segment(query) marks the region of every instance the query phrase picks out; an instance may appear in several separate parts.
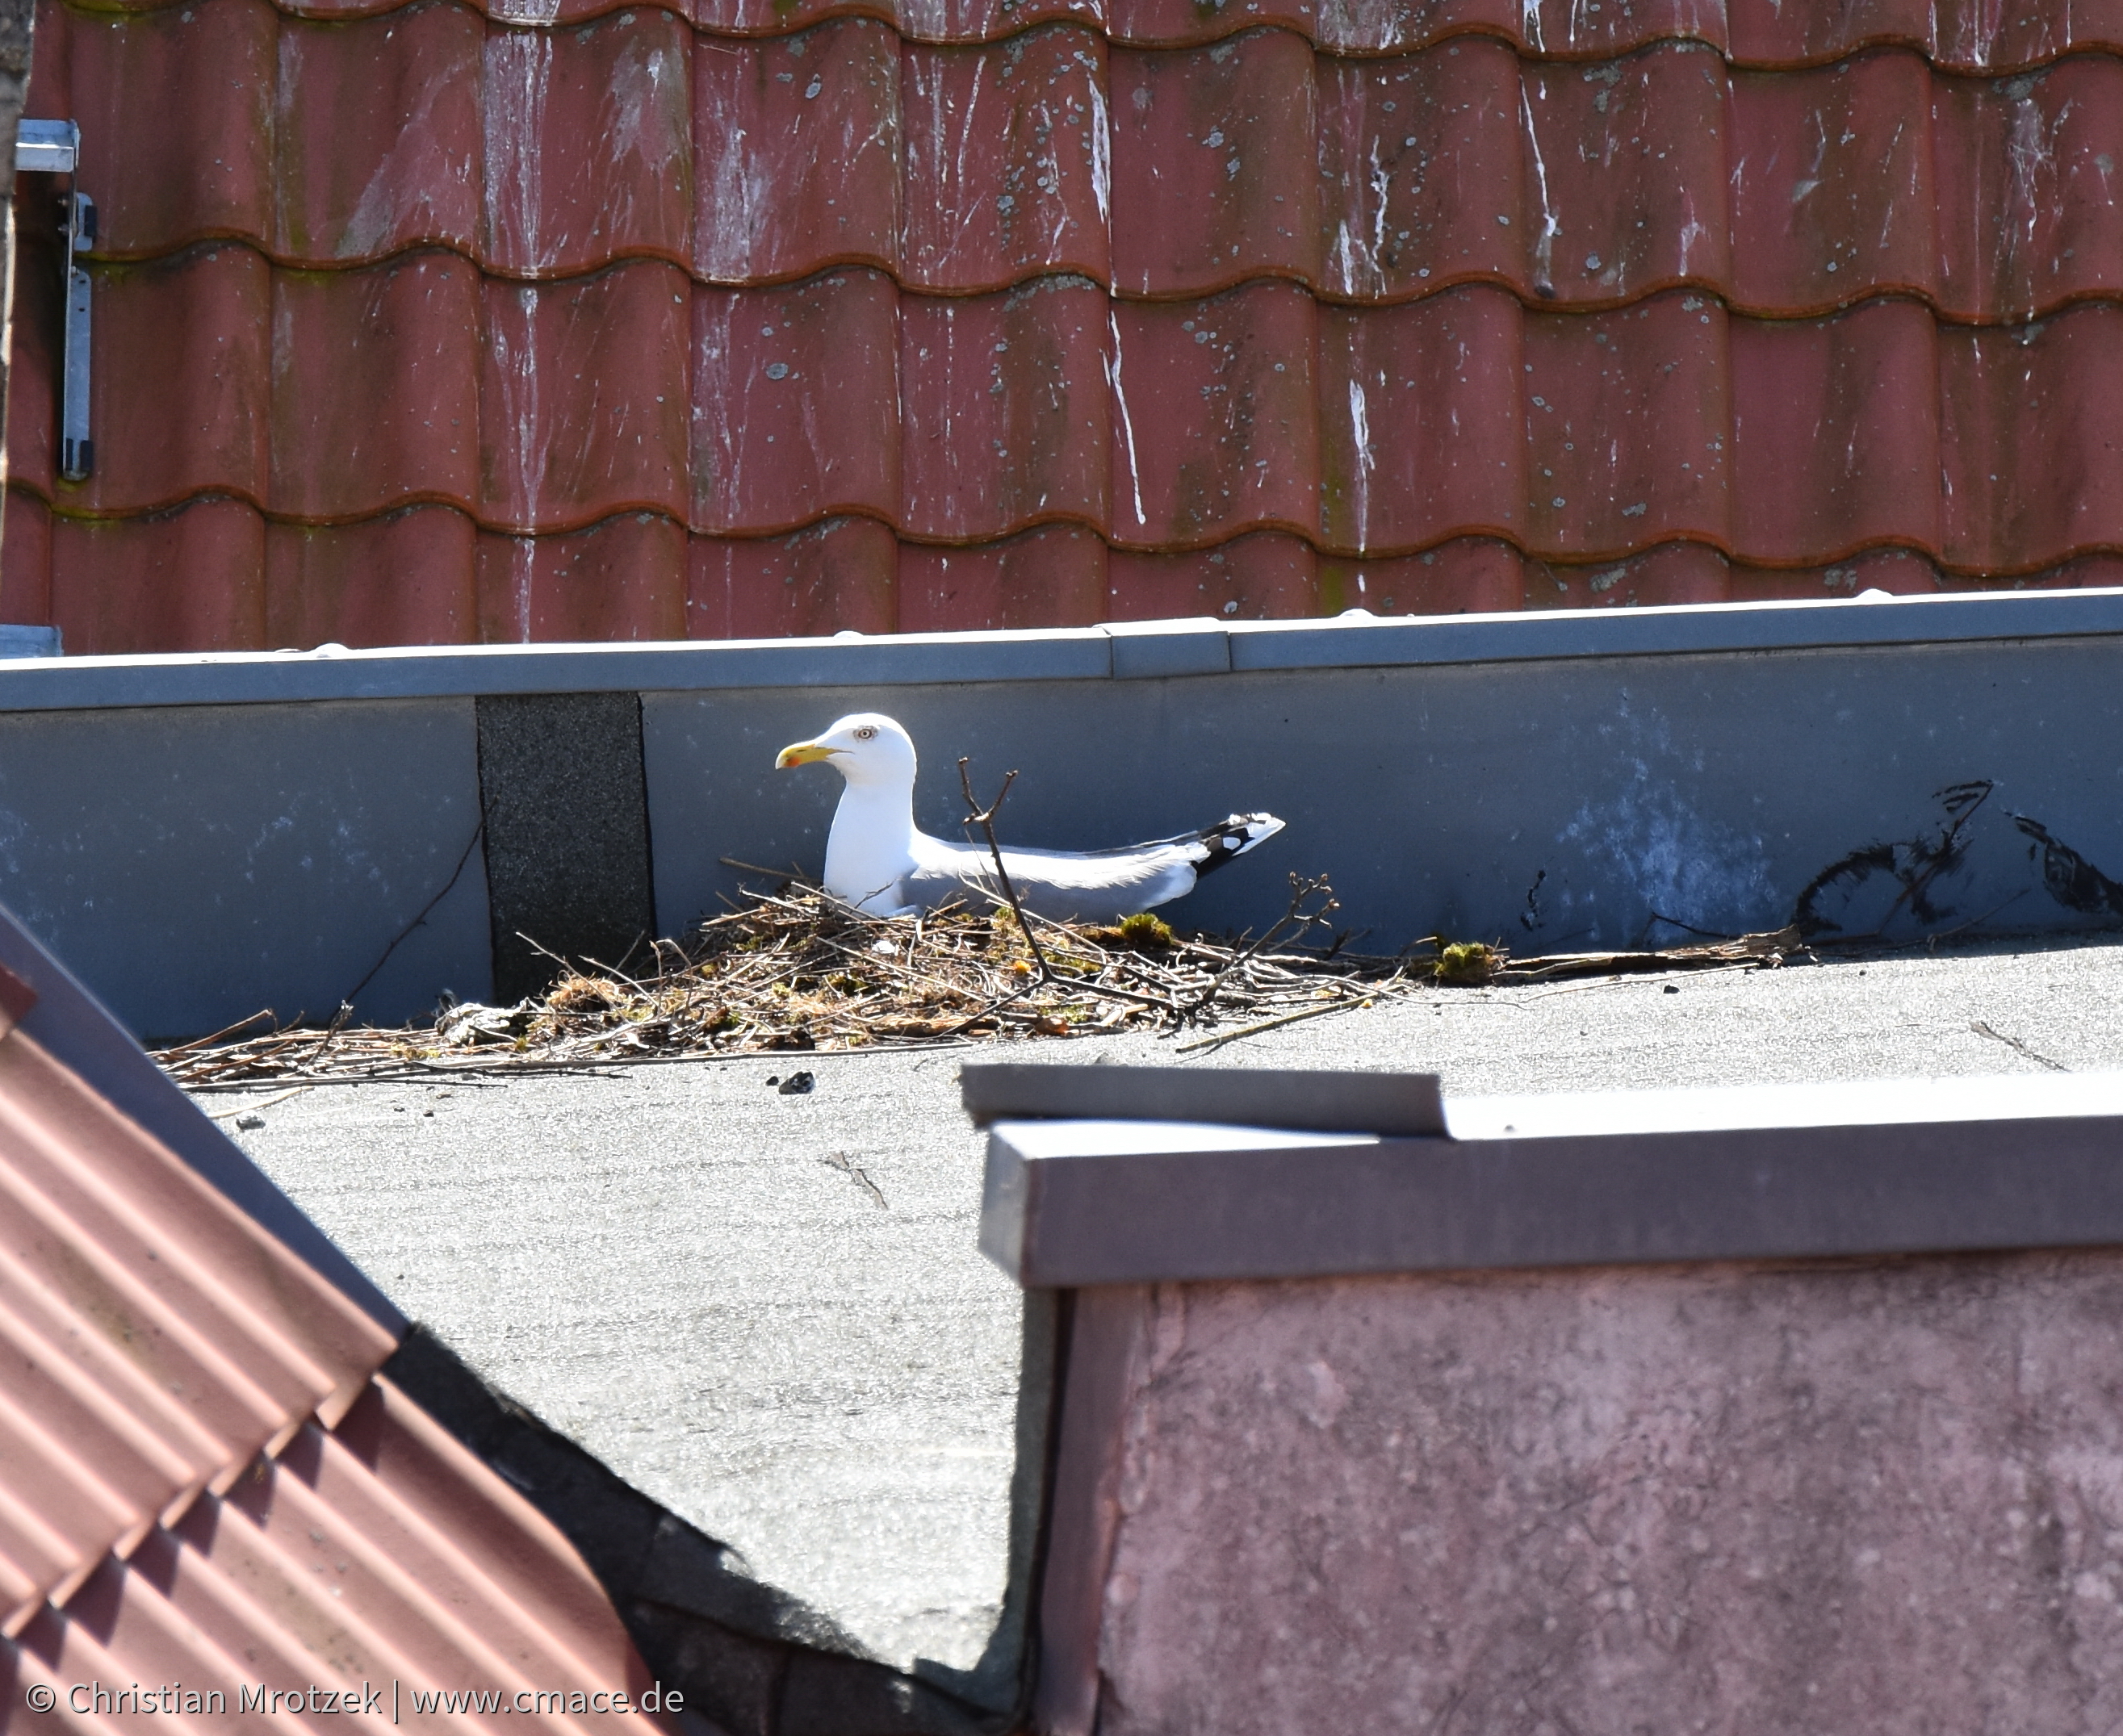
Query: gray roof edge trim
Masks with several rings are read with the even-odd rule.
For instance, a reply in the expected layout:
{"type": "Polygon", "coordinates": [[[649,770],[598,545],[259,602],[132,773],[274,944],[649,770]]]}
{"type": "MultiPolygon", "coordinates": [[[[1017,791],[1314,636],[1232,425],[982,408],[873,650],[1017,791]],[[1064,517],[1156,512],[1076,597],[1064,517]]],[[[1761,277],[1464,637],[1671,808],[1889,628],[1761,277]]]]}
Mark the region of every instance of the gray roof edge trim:
{"type": "Polygon", "coordinates": [[[1123,673],[1186,675],[1610,657],[2123,635],[2123,588],[2046,592],[1988,592],[1868,602],[1824,600],[1470,615],[1231,623],[1193,619],[1069,629],[811,639],[402,648],[350,651],[0,659],[0,712],[399,699],[448,699],[510,694],[878,686],[1111,679],[1123,673]],[[1221,639],[1229,660],[1203,657],[1200,648],[1221,639]]]}
{"type": "Polygon", "coordinates": [[[1877,1257],[1918,1254],[2123,1246],[2123,1116],[2114,1114],[1716,1129],[1676,1128],[1532,1138],[1387,1139],[1374,1145],[1280,1149],[1249,1146],[1240,1129],[1225,1149],[1031,1156],[1004,1130],[991,1130],[980,1246],[1024,1288],[1078,1288],[1090,1284],[1261,1280],[1526,1268],[1877,1257]]]}
{"type": "Polygon", "coordinates": [[[410,1324],[363,1271],[259,1168],[150,1058],[131,1035],[11,911],[0,906],[0,964],[29,984],[39,999],[18,1027],[129,1119],[168,1147],[206,1182],[332,1284],[394,1336],[401,1337],[410,1324]]]}
{"type": "Polygon", "coordinates": [[[1846,599],[1668,606],[1308,623],[1232,625],[1232,668],[1248,671],[1866,648],[2123,634],[2123,588],[2074,592],[1977,593],[1864,601],[1846,599]]]}
{"type": "Polygon", "coordinates": [[[859,639],[386,648],[335,653],[232,653],[0,662],[0,712],[216,704],[470,698],[503,695],[894,686],[1046,680],[1106,680],[1112,672],[1111,639],[1095,629],[1041,633],[875,637],[859,639]]]}

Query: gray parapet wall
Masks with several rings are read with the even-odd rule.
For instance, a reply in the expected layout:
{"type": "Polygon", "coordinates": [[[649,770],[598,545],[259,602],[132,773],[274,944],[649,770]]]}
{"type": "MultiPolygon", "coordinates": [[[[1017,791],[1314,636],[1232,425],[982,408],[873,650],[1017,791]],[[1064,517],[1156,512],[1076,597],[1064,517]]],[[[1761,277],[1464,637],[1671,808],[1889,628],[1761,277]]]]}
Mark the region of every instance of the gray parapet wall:
{"type": "Polygon", "coordinates": [[[954,761],[963,754],[983,794],[1019,770],[1001,826],[1010,841],[1070,848],[1119,844],[1266,807],[1289,828],[1167,914],[1204,929],[1259,927],[1285,908],[1291,873],[1328,875],[1365,948],[1390,951],[1431,933],[1548,952],[1807,925],[1825,935],[2049,932],[2123,921],[2123,591],[1413,619],[1245,624],[1186,621],[1046,632],[680,645],[518,647],[0,662],[0,896],[143,1036],[193,1036],[259,1010],[393,1021],[426,1013],[439,996],[513,996],[539,973],[529,939],[565,955],[602,957],[650,929],[680,933],[746,877],[729,861],[818,869],[838,783],[827,770],[774,773],[774,751],[851,709],[883,709],[907,723],[924,755],[916,817],[947,834],[962,813],[954,761]]]}
{"type": "MultiPolygon", "coordinates": [[[[1266,1736],[1299,1730],[2008,1730],[2041,1736],[2111,1726],[2123,1712],[2123,1397],[2111,1364],[2123,1286],[2123,1075],[1454,1101],[1446,1135],[1370,1140],[1275,1125],[1274,1093],[1245,1105],[1258,1128],[1066,1119],[993,1121],[982,1244],[1022,1281],[1061,1290],[1066,1326],[1042,1588],[1034,1728],[1043,1736],[1126,1736],[1183,1729],[1266,1736]]],[[[1054,1115],[1074,1074],[1084,1115],[1110,1111],[1100,1068],[1052,1069],[1034,1112],[1054,1115]]],[[[968,1069],[968,1107],[1007,1117],[1014,1083],[968,1069]]]]}

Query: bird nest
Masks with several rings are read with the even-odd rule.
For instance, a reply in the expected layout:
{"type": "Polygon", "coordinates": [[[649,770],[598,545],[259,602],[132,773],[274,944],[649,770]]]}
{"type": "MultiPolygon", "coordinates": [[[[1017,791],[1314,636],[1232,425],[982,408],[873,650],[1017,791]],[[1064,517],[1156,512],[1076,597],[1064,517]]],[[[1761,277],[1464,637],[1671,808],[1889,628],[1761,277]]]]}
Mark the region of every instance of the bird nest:
{"type": "Polygon", "coordinates": [[[1435,962],[1363,957],[1314,941],[1337,906],[1326,882],[1294,877],[1288,913],[1261,936],[1232,939],[1182,934],[1147,913],[1110,927],[1063,924],[998,908],[953,907],[912,918],[870,917],[801,883],[750,894],[681,940],[657,940],[631,970],[559,960],[547,991],[508,1007],[464,1004],[444,1008],[431,1027],[353,1027],[344,1017],[325,1029],[274,1028],[271,1013],[155,1057],[187,1088],[508,1070],[785,1051],[827,1051],[1074,1036],[1127,1029],[1202,1028],[1211,1044],[1246,1028],[1315,1015],[1404,990],[1430,976],[1435,962]]]}
{"type": "Polygon", "coordinates": [[[444,1008],[431,1027],[382,1028],[351,1026],[349,1008],[326,1028],[280,1027],[269,1012],[197,1041],[157,1051],[155,1057],[181,1086],[195,1090],[610,1067],[623,1064],[772,1053],[900,1049],[1074,1037],[1127,1030],[1174,1032],[1183,1053],[1329,1013],[1448,986],[1484,986],[1626,972],[1774,966],[1801,943],[1795,929],[1680,948],[1511,957],[1500,948],[1429,938],[1390,957],[1359,953],[1328,931],[1337,905],[1327,881],[1293,877],[1287,911],[1258,938],[1183,934],[1147,913],[1110,926],[1062,924],[1008,908],[953,907],[913,918],[870,917],[798,882],[743,898],[680,940],[659,940],[620,969],[560,959],[546,992],[508,1007],[465,1004],[444,1008]]]}

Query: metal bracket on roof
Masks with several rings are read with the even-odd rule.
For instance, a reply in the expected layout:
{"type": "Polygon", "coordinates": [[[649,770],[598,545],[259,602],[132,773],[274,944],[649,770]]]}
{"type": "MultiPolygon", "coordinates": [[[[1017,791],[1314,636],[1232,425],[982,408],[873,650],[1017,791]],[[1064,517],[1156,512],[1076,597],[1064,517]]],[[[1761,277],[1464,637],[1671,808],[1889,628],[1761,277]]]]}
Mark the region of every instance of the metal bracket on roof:
{"type": "Polygon", "coordinates": [[[93,445],[90,432],[91,281],[78,257],[91,250],[96,236],[96,214],[93,199],[79,191],[76,180],[81,144],[80,126],[73,121],[25,120],[17,124],[16,150],[16,171],[64,175],[68,184],[60,200],[60,228],[63,242],[63,306],[61,374],[60,475],[69,482],[86,480],[92,468],[93,445]]]}

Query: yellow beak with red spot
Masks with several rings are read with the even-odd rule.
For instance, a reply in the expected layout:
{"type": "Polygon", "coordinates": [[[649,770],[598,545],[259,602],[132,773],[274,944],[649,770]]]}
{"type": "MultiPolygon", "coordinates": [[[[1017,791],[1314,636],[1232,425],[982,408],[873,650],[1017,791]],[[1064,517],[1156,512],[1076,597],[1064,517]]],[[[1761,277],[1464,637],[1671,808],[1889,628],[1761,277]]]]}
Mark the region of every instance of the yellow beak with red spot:
{"type": "Polygon", "coordinates": [[[805,742],[790,745],[780,751],[776,761],[776,769],[781,770],[826,760],[832,756],[846,751],[813,742],[805,742]]]}

